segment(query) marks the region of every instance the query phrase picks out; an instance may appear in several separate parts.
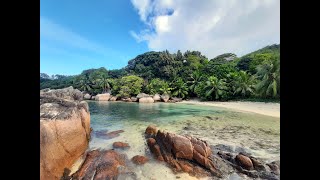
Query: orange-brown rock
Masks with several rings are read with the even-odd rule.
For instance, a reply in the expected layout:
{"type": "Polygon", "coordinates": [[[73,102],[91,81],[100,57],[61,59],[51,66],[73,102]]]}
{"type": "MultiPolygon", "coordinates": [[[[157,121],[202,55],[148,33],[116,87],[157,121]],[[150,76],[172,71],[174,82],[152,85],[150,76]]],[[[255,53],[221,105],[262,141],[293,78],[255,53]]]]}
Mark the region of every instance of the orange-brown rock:
{"type": "Polygon", "coordinates": [[[145,134],[150,135],[156,135],[157,133],[157,127],[154,125],[149,125],[146,130],[145,133],[145,134]]]}
{"type": "Polygon", "coordinates": [[[103,180],[108,179],[117,179],[118,175],[122,173],[123,172],[119,170],[119,167],[124,167],[126,166],[125,162],[126,160],[125,155],[120,154],[113,150],[109,150],[103,151],[95,150],[88,153],[84,163],[83,164],[77,172],[72,175],[72,179],[78,180],[83,179],[103,180]]]}
{"type": "Polygon", "coordinates": [[[144,156],[137,155],[133,157],[132,160],[134,163],[139,165],[144,164],[149,160],[148,158],[144,156]]]}
{"type": "Polygon", "coordinates": [[[128,148],[130,147],[128,143],[120,142],[114,142],[113,145],[114,148],[119,148],[123,149],[128,148]]]}
{"type": "Polygon", "coordinates": [[[237,163],[239,163],[240,166],[248,170],[254,169],[253,168],[253,164],[250,158],[242,154],[238,154],[235,159],[237,163]]]}
{"type": "Polygon", "coordinates": [[[94,131],[95,136],[99,138],[106,139],[110,139],[120,136],[120,133],[124,132],[124,130],[118,130],[110,132],[109,132],[106,130],[103,130],[99,131],[94,131]]]}
{"type": "Polygon", "coordinates": [[[156,159],[165,161],[172,167],[175,172],[186,172],[190,174],[201,176],[201,174],[206,174],[206,169],[210,171],[213,174],[221,178],[221,174],[214,164],[209,158],[211,151],[209,147],[206,142],[196,138],[185,136],[178,135],[171,133],[159,130],[155,137],[156,138],[148,138],[147,143],[151,151],[154,155],[156,159]],[[194,168],[197,166],[201,167],[203,169],[202,171],[196,168],[194,168]],[[189,163],[189,161],[193,163],[189,163]]]}
{"type": "Polygon", "coordinates": [[[78,96],[78,91],[73,92],[70,87],[65,90],[58,90],[50,91],[47,93],[43,93],[40,97],[40,180],[55,179],[59,179],[63,176],[64,168],[69,169],[76,160],[84,153],[88,146],[88,142],[90,138],[90,115],[87,102],[83,101],[79,102],[82,97],[78,96]],[[64,97],[67,99],[62,99],[59,97],[64,97]]]}

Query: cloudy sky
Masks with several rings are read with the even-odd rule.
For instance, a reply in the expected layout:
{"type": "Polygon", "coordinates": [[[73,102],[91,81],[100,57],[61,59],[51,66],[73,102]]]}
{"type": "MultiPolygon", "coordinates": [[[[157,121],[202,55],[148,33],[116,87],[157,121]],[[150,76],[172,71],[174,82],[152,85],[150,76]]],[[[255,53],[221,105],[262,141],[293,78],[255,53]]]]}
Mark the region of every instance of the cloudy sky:
{"type": "Polygon", "coordinates": [[[130,0],[125,1],[109,0],[92,1],[86,0],[82,1],[68,0],[41,0],[40,15],[40,71],[50,74],[78,74],[85,69],[103,67],[114,69],[124,67],[127,61],[144,52],[152,50],[159,51],[167,49],[171,52],[191,50],[199,50],[210,59],[220,54],[230,52],[234,53],[240,56],[268,45],[280,42],[280,0],[173,0],[130,0]]]}

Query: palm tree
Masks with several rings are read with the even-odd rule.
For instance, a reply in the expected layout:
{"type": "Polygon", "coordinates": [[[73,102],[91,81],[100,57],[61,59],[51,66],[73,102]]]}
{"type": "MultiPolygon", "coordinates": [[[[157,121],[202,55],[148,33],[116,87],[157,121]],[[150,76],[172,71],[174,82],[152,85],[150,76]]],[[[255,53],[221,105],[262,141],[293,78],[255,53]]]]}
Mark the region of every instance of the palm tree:
{"type": "Polygon", "coordinates": [[[220,99],[223,95],[227,89],[226,83],[224,79],[218,79],[218,78],[214,76],[210,76],[206,82],[206,87],[205,85],[206,93],[206,97],[210,97],[216,99],[220,99]]]}
{"type": "Polygon", "coordinates": [[[186,84],[186,82],[185,84],[181,78],[177,78],[176,81],[173,82],[173,86],[174,86],[172,95],[175,96],[179,97],[180,98],[185,98],[185,97],[188,93],[188,88],[186,84]]]}
{"type": "Polygon", "coordinates": [[[260,96],[265,97],[275,97],[279,95],[280,95],[280,59],[276,58],[274,58],[263,64],[258,66],[256,76],[261,80],[256,86],[256,91],[260,96]]]}
{"type": "Polygon", "coordinates": [[[90,79],[86,76],[81,76],[79,81],[78,84],[80,86],[79,88],[83,91],[88,92],[92,89],[91,84],[91,83],[90,79]]]}
{"type": "Polygon", "coordinates": [[[169,85],[166,81],[160,89],[159,89],[162,94],[166,94],[170,95],[171,94],[171,90],[174,88],[169,87],[169,85]]]}
{"type": "Polygon", "coordinates": [[[105,93],[109,91],[110,91],[111,87],[111,84],[109,78],[108,80],[108,75],[105,73],[99,73],[94,81],[97,85],[103,89],[103,92],[101,93],[105,93]]]}
{"type": "Polygon", "coordinates": [[[195,93],[195,88],[200,84],[203,79],[203,77],[199,71],[194,71],[190,76],[189,81],[186,82],[189,84],[189,88],[192,93],[195,93]]]}
{"type": "Polygon", "coordinates": [[[251,95],[254,91],[254,76],[250,76],[252,75],[246,73],[246,72],[241,70],[235,78],[234,85],[234,95],[239,94],[244,97],[251,95]]]}

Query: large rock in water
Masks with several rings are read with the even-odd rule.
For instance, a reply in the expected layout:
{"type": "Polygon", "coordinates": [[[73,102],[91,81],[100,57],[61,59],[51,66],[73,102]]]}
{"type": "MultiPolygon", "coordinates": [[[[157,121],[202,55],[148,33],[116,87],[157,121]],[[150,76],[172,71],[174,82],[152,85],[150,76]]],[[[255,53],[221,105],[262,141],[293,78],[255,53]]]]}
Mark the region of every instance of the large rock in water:
{"type": "Polygon", "coordinates": [[[43,91],[41,92],[40,90],[40,96],[48,96],[58,98],[70,100],[75,101],[73,100],[79,101],[83,100],[83,96],[82,92],[76,89],[75,89],[71,86],[66,88],[61,89],[49,90],[45,92],[43,91]]]}
{"type": "MultiPolygon", "coordinates": [[[[134,175],[133,173],[128,172],[128,170],[126,170],[126,163],[127,159],[125,155],[124,154],[120,154],[113,150],[105,150],[101,151],[97,150],[93,150],[88,153],[84,162],[78,171],[72,175],[69,179],[80,180],[109,180],[118,179],[119,175],[125,174],[129,174],[134,175]]],[[[132,177],[128,179],[136,178],[137,177],[132,177]]],[[[127,177],[121,177],[125,179],[127,177]]]]}
{"type": "Polygon", "coordinates": [[[167,94],[164,94],[160,96],[162,101],[164,102],[168,102],[168,101],[170,98],[171,97],[167,94]]]}
{"type": "Polygon", "coordinates": [[[142,98],[151,97],[150,95],[144,93],[140,93],[135,97],[138,99],[142,98]]]}
{"type": "Polygon", "coordinates": [[[159,94],[155,94],[153,97],[154,101],[161,101],[161,98],[159,94]]]}
{"type": "Polygon", "coordinates": [[[66,89],[53,90],[43,93],[40,97],[40,180],[55,179],[60,179],[63,174],[65,168],[69,169],[78,158],[84,153],[87,148],[90,137],[90,117],[89,108],[87,102],[81,101],[83,96],[81,92],[72,88],[64,88],[66,89]]]}
{"type": "Polygon", "coordinates": [[[87,93],[84,95],[84,99],[86,100],[90,100],[91,99],[91,95],[87,93]]]}
{"type": "Polygon", "coordinates": [[[174,172],[185,172],[193,176],[200,178],[209,176],[213,179],[221,178],[225,179],[229,179],[228,176],[235,172],[244,174],[255,179],[261,179],[280,180],[280,161],[276,161],[266,164],[262,160],[245,154],[241,152],[237,155],[231,153],[227,153],[220,151],[214,153],[206,141],[186,135],[183,136],[159,130],[158,130],[156,134],[152,133],[157,129],[154,125],[150,125],[146,130],[145,135],[147,142],[147,144],[151,152],[158,161],[164,161],[171,167],[174,172]]]}
{"type": "Polygon", "coordinates": [[[199,176],[208,175],[208,170],[215,176],[221,177],[221,173],[216,167],[213,161],[209,158],[212,153],[210,148],[205,141],[195,138],[188,136],[183,136],[159,130],[156,135],[152,137],[147,139],[147,143],[149,147],[151,152],[154,154],[156,159],[167,162],[176,172],[186,172],[192,175],[199,176]],[[205,169],[201,168],[204,167],[205,169]]]}
{"type": "Polygon", "coordinates": [[[151,97],[144,97],[139,99],[139,103],[154,103],[154,99],[151,97]]]}
{"type": "Polygon", "coordinates": [[[98,101],[109,101],[110,97],[110,94],[108,93],[104,93],[106,94],[99,94],[95,96],[95,100],[98,101]]]}

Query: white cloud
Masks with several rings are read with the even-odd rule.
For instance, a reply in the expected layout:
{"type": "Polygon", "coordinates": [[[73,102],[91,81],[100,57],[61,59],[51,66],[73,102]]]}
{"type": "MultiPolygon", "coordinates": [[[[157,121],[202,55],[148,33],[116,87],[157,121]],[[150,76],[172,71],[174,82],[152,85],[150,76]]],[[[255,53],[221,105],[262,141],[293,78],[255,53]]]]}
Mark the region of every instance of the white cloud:
{"type": "Polygon", "coordinates": [[[222,53],[231,52],[241,55],[273,43],[280,43],[280,0],[203,0],[199,1],[189,0],[140,0],[131,0],[132,4],[138,11],[141,20],[147,25],[147,29],[143,29],[139,32],[130,32],[133,37],[139,42],[146,41],[150,50],[162,50],[167,49],[171,51],[175,51],[179,49],[183,51],[190,50],[198,50],[210,58],[212,58],[222,53]]]}

